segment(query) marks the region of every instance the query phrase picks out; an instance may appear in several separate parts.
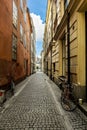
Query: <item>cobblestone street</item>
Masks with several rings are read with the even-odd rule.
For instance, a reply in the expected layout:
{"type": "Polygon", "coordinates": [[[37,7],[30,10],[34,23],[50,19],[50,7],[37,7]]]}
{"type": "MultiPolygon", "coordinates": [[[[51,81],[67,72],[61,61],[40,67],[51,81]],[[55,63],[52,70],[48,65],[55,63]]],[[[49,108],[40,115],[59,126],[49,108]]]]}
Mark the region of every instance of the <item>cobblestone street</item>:
{"type": "Polygon", "coordinates": [[[22,83],[22,88],[21,92],[19,88],[18,92],[16,92],[14,96],[8,101],[7,102],[5,106],[0,113],[0,130],[87,130],[87,118],[78,108],[73,112],[67,112],[62,109],[60,102],[60,96],[61,92],[59,88],[44,74],[42,73],[36,73],[35,75],[34,73],[31,77],[27,78],[25,85],[23,84],[22,83]]]}

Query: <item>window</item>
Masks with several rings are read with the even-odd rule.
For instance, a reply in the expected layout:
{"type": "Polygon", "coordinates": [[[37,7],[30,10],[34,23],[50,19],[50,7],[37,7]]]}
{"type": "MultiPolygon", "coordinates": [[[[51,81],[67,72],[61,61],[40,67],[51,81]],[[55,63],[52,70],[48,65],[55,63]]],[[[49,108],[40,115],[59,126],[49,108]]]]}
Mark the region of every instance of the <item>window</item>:
{"type": "Polygon", "coordinates": [[[64,0],[64,9],[65,11],[68,5],[68,0],[64,0]]]}
{"type": "Polygon", "coordinates": [[[24,14],[23,12],[24,16],[24,20],[26,23],[26,7],[24,10],[24,14]]]}
{"type": "Polygon", "coordinates": [[[24,69],[27,70],[27,61],[28,60],[24,59],[24,69]]]}
{"type": "Polygon", "coordinates": [[[26,71],[26,60],[24,58],[24,68],[26,71]]]}
{"type": "Polygon", "coordinates": [[[13,2],[13,24],[17,29],[17,24],[18,16],[18,12],[17,7],[14,1],[13,2]]]}
{"type": "Polygon", "coordinates": [[[53,72],[55,72],[55,63],[53,63],[53,72]]]}
{"type": "Polygon", "coordinates": [[[26,35],[24,33],[24,47],[26,47],[26,35]]]}
{"type": "Polygon", "coordinates": [[[15,60],[17,59],[17,38],[13,33],[12,42],[12,59],[15,60]]]}
{"type": "Polygon", "coordinates": [[[23,10],[23,0],[20,0],[20,5],[22,12],[23,10]]]}
{"type": "Polygon", "coordinates": [[[20,39],[23,43],[23,27],[21,23],[20,26],[20,39]]]}

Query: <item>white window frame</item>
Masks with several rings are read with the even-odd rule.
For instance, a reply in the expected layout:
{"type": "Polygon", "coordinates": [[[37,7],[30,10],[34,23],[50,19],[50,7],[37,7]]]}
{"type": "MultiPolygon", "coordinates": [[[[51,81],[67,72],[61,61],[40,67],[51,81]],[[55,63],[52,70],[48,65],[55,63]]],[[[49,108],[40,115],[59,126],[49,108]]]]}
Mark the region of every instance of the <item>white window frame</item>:
{"type": "Polygon", "coordinates": [[[18,11],[15,1],[13,0],[13,24],[17,29],[18,21],[18,11]]]}
{"type": "Polygon", "coordinates": [[[20,24],[20,39],[23,43],[23,27],[21,23],[20,24]]]}
{"type": "Polygon", "coordinates": [[[20,5],[22,12],[23,10],[23,0],[20,0],[20,5]]]}
{"type": "Polygon", "coordinates": [[[25,8],[23,13],[24,17],[24,21],[26,22],[26,8],[25,8]]]}

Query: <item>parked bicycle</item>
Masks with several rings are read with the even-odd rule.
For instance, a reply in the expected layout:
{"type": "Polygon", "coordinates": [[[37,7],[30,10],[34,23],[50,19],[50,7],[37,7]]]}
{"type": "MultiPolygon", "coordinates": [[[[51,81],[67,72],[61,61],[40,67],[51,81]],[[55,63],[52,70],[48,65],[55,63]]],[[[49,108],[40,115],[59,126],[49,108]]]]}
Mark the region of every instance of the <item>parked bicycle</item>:
{"type": "Polygon", "coordinates": [[[69,111],[74,111],[76,109],[77,105],[77,100],[74,95],[74,90],[76,86],[77,85],[70,83],[69,85],[65,76],[60,76],[59,79],[60,80],[59,84],[61,89],[62,89],[61,96],[61,104],[64,110],[69,111]]]}

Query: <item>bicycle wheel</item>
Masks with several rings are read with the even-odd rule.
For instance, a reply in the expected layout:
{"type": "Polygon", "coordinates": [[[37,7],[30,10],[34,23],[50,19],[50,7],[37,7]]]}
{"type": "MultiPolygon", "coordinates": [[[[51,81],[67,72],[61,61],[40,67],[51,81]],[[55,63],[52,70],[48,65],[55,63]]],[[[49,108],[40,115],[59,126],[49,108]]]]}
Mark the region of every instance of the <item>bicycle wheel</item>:
{"type": "Polygon", "coordinates": [[[61,95],[61,104],[64,110],[69,111],[74,111],[76,109],[77,105],[76,101],[73,95],[71,93],[70,98],[71,99],[67,99],[67,97],[63,95],[63,92],[61,95]]]}

